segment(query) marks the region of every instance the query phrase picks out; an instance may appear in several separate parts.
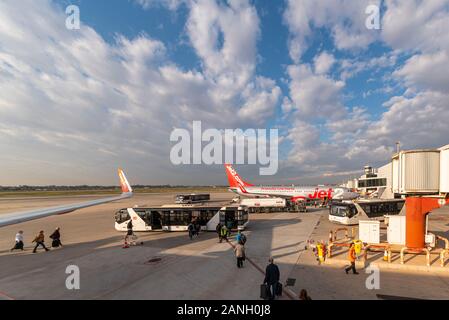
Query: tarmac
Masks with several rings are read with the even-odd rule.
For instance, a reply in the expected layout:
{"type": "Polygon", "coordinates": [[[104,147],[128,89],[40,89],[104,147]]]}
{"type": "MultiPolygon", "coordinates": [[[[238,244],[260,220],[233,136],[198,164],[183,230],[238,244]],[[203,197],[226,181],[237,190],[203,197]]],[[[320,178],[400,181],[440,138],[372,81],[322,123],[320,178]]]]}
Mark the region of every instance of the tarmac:
{"type": "MultiPolygon", "coordinates": [[[[281,280],[285,288],[285,294],[280,298],[287,300],[296,299],[301,289],[306,289],[313,299],[377,299],[381,297],[443,299],[449,297],[449,273],[429,271],[421,272],[399,269],[380,268],[380,290],[368,290],[365,283],[369,275],[362,268],[359,275],[346,275],[343,270],[346,252],[337,253],[334,260],[329,260],[323,265],[318,265],[310,249],[306,250],[307,239],[327,240],[329,230],[337,227],[328,221],[327,210],[312,209],[307,213],[286,213],[252,214],[246,233],[248,240],[246,247],[247,258],[242,269],[238,269],[231,245],[225,242],[219,243],[215,232],[205,232],[190,241],[186,233],[151,232],[137,234],[144,244],[122,250],[123,234],[114,230],[114,214],[118,209],[135,206],[153,206],[173,202],[174,194],[137,194],[132,198],[80,210],[68,214],[49,217],[20,224],[0,228],[0,299],[171,299],[258,300],[264,271],[269,257],[273,256],[281,272],[281,280]],[[44,230],[47,236],[57,227],[61,227],[63,248],[32,254],[31,241],[39,230],[44,230]],[[69,276],[66,272],[67,266],[78,266],[80,273],[80,290],[68,290],[65,282],[69,276]],[[26,251],[9,253],[13,244],[15,232],[24,230],[26,251]],[[295,283],[291,286],[285,286],[287,278],[295,283]]],[[[79,201],[75,196],[55,199],[0,199],[0,214],[79,201]]],[[[435,221],[431,219],[431,225],[444,231],[448,229],[446,218],[449,214],[443,212],[435,221]]],[[[235,196],[231,193],[211,193],[212,201],[225,204],[235,196]]]]}

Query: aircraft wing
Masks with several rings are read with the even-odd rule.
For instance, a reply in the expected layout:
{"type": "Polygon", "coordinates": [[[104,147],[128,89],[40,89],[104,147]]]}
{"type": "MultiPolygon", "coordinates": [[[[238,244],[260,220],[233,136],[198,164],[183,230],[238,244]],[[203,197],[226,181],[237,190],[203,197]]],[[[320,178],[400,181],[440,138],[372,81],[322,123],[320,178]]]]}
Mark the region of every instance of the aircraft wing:
{"type": "Polygon", "coordinates": [[[0,215],[0,227],[37,219],[53,215],[66,213],[71,212],[76,210],[101,204],[119,200],[129,198],[133,195],[131,187],[123,171],[119,168],[118,172],[120,180],[122,191],[121,195],[77,203],[34,210],[32,211],[22,212],[0,215]]]}

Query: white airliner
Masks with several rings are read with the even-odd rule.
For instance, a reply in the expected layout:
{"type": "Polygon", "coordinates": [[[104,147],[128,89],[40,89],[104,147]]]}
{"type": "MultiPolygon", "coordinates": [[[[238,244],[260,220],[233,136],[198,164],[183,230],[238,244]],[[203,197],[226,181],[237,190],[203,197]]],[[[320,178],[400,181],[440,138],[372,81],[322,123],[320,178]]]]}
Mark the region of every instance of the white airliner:
{"type": "Polygon", "coordinates": [[[225,164],[226,173],[228,178],[230,190],[240,195],[253,197],[256,196],[261,196],[280,197],[289,199],[294,202],[312,200],[336,199],[337,200],[350,200],[355,199],[360,196],[358,193],[354,192],[347,188],[340,187],[334,188],[330,187],[310,186],[255,186],[244,181],[230,164],[225,164]]]}
{"type": "Polygon", "coordinates": [[[49,216],[58,214],[62,214],[67,213],[80,209],[101,204],[119,200],[129,198],[133,195],[132,189],[123,171],[120,168],[118,171],[122,193],[121,195],[77,203],[66,205],[39,209],[31,211],[23,212],[12,213],[8,214],[0,215],[0,227],[19,223],[49,216]]]}

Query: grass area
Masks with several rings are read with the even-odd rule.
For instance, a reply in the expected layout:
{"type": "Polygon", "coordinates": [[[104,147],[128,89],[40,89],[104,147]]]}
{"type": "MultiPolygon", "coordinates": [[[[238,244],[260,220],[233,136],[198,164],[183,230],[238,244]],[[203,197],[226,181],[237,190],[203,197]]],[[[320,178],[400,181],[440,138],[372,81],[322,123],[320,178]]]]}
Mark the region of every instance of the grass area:
{"type": "MultiPolygon", "coordinates": [[[[87,190],[53,191],[23,191],[7,192],[9,191],[0,192],[0,198],[25,197],[41,197],[64,196],[99,195],[112,195],[121,193],[120,189],[105,189],[103,190],[87,190]]],[[[184,187],[162,188],[154,187],[156,188],[141,188],[133,189],[134,193],[177,193],[182,194],[187,193],[208,193],[225,192],[229,189],[226,187],[218,187],[214,188],[210,187],[184,187]]]]}

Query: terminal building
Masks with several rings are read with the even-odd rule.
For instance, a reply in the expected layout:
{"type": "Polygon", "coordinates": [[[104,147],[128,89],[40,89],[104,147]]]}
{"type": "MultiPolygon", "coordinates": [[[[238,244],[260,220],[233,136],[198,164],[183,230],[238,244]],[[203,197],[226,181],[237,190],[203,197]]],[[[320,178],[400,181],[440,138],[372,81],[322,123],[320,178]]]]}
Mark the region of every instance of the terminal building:
{"type": "Polygon", "coordinates": [[[379,168],[373,168],[369,166],[364,167],[365,174],[357,179],[351,179],[342,185],[358,191],[363,195],[372,198],[391,199],[411,195],[425,195],[446,196],[449,192],[449,144],[440,148],[434,149],[402,150],[393,155],[390,162],[379,168]]]}

